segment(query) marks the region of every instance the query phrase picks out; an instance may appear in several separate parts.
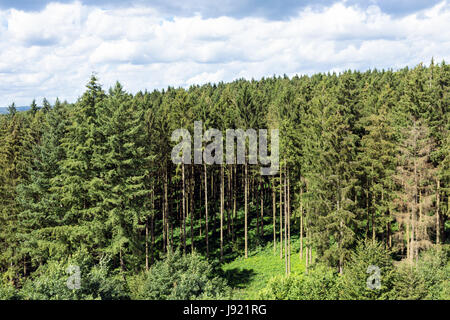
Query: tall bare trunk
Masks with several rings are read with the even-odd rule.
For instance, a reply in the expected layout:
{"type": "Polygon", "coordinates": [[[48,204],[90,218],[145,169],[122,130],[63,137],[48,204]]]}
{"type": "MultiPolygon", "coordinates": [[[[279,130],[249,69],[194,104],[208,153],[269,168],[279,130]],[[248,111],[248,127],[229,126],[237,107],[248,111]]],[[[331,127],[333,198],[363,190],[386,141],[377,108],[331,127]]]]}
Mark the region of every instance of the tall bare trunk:
{"type": "Polygon", "coordinates": [[[191,252],[195,251],[194,250],[194,235],[193,231],[194,227],[193,225],[194,217],[194,185],[195,181],[194,174],[194,165],[191,165],[191,172],[189,194],[190,200],[189,204],[190,212],[190,226],[191,246],[191,252]]]}
{"type": "Polygon", "coordinates": [[[280,192],[279,197],[279,201],[280,221],[280,259],[282,259],[283,255],[283,217],[282,210],[283,212],[283,207],[282,194],[283,196],[282,187],[282,168],[280,165],[279,180],[279,188],[280,192]]]}
{"type": "Polygon", "coordinates": [[[369,199],[369,186],[367,181],[366,184],[366,201],[367,219],[365,237],[365,239],[368,239],[369,227],[370,216],[369,199]]]}
{"type": "Polygon", "coordinates": [[[164,209],[164,234],[166,249],[167,253],[169,251],[168,246],[169,248],[169,227],[168,218],[169,214],[168,205],[169,207],[168,200],[168,176],[167,167],[165,173],[164,193],[164,209]]]}
{"type": "MultiPolygon", "coordinates": [[[[310,246],[309,253],[309,257],[310,263],[311,265],[313,261],[312,260],[312,243],[310,246]]],[[[312,237],[310,234],[311,240],[312,242],[312,237]]]]}
{"type": "Polygon", "coordinates": [[[207,170],[206,163],[203,164],[204,168],[204,184],[205,208],[205,225],[206,245],[206,255],[208,258],[209,254],[209,250],[208,233],[209,235],[208,226],[208,192],[207,181],[208,183],[207,176],[207,170]]]}
{"type": "Polygon", "coordinates": [[[304,259],[303,258],[303,188],[301,185],[300,190],[300,260],[304,259]]]}
{"type": "Polygon", "coordinates": [[[187,213],[186,215],[187,209],[186,201],[185,178],[185,166],[183,162],[182,164],[182,207],[183,213],[182,211],[183,229],[183,251],[185,255],[186,253],[186,221],[187,213]]]}
{"type": "Polygon", "coordinates": [[[173,224],[174,223],[170,222],[170,253],[173,253],[174,241],[174,235],[173,231],[174,229],[173,224]]]}
{"type": "Polygon", "coordinates": [[[264,220],[263,222],[264,216],[264,207],[263,203],[264,199],[263,184],[261,180],[260,183],[260,215],[261,213],[260,221],[261,225],[260,230],[260,235],[263,240],[264,238],[264,220]]]}
{"type": "Polygon", "coordinates": [[[232,172],[232,168],[230,164],[229,168],[227,178],[228,176],[227,182],[228,180],[227,197],[227,236],[229,240],[231,233],[231,219],[230,221],[231,205],[232,200],[231,191],[231,184],[232,172]]]}
{"type": "Polygon", "coordinates": [[[224,167],[222,163],[221,168],[221,183],[220,206],[220,256],[222,261],[223,255],[223,231],[224,203],[224,187],[225,189],[224,182],[224,167]]]}
{"type": "Polygon", "coordinates": [[[276,252],[276,203],[275,184],[275,178],[272,178],[272,200],[273,218],[273,247],[274,255],[276,252]]]}
{"type": "Polygon", "coordinates": [[[122,248],[119,249],[119,254],[120,266],[122,271],[125,271],[125,266],[122,253],[122,248]]]}
{"type": "Polygon", "coordinates": [[[291,269],[291,239],[290,228],[291,219],[290,211],[291,213],[290,204],[290,184],[289,169],[287,169],[287,210],[288,230],[288,272],[290,275],[291,269]]]}
{"type": "Polygon", "coordinates": [[[256,233],[257,237],[260,237],[260,217],[258,211],[258,197],[260,196],[260,192],[257,190],[255,193],[254,189],[251,190],[254,191],[248,194],[256,193],[255,197],[256,199],[256,233]]]}
{"type": "Polygon", "coordinates": [[[150,256],[151,261],[150,259],[151,264],[155,263],[154,262],[154,256],[155,244],[154,227],[154,214],[152,214],[151,219],[151,228],[150,226],[151,234],[151,239],[150,256]]]}
{"type": "Polygon", "coordinates": [[[237,216],[236,218],[237,212],[237,197],[236,193],[237,185],[237,166],[235,165],[233,166],[234,171],[233,188],[233,205],[232,224],[232,239],[233,245],[235,242],[235,224],[234,226],[237,216]]]}
{"type": "Polygon", "coordinates": [[[247,222],[248,216],[248,170],[247,161],[245,161],[245,185],[244,189],[245,207],[245,232],[245,258],[248,258],[248,233],[247,235],[248,229],[247,231],[248,225],[247,227],[248,221],[247,222]]]}
{"type": "Polygon", "coordinates": [[[437,187],[436,196],[436,238],[436,244],[440,244],[440,215],[439,211],[440,203],[440,179],[438,178],[436,178],[437,187]]]}
{"type": "Polygon", "coordinates": [[[155,263],[154,262],[155,241],[154,232],[154,228],[155,208],[155,194],[154,185],[151,192],[152,198],[152,209],[150,230],[151,234],[151,245],[150,250],[151,260],[151,264],[155,263]]]}
{"type": "Polygon", "coordinates": [[[372,225],[372,242],[375,243],[376,237],[375,219],[375,196],[376,195],[372,194],[372,211],[371,215],[372,225]]]}
{"type": "Polygon", "coordinates": [[[149,223],[148,223],[149,218],[147,217],[145,225],[145,267],[147,272],[149,269],[149,243],[148,245],[149,239],[148,241],[149,235],[149,223]]]}
{"type": "Polygon", "coordinates": [[[288,243],[287,245],[288,239],[287,232],[288,227],[287,226],[288,222],[287,201],[287,173],[286,168],[285,166],[284,183],[284,215],[285,219],[284,220],[284,249],[285,255],[284,253],[285,263],[285,269],[287,275],[288,273],[288,243]]]}
{"type": "MultiPolygon", "coordinates": [[[[309,244],[307,243],[306,248],[305,266],[305,272],[308,273],[309,261],[309,244]]],[[[306,235],[307,241],[308,243],[309,239],[309,236],[308,227],[306,230],[306,235]]]]}

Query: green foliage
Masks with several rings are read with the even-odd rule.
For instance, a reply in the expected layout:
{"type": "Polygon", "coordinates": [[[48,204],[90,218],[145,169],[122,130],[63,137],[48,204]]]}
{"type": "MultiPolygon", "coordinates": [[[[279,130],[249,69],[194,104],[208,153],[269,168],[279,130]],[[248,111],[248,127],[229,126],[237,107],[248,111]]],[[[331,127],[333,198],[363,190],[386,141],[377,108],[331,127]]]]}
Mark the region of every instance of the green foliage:
{"type": "Polygon", "coordinates": [[[0,300],[18,300],[20,297],[17,290],[14,286],[9,283],[4,283],[0,282],[0,300]]]}
{"type": "Polygon", "coordinates": [[[418,275],[424,282],[426,289],[426,299],[438,300],[441,299],[450,300],[450,247],[447,245],[440,247],[431,249],[424,252],[417,263],[416,271],[418,275]]]}
{"type": "Polygon", "coordinates": [[[447,299],[449,295],[448,254],[427,249],[445,244],[449,240],[450,188],[450,68],[446,63],[392,71],[346,71],[339,74],[264,78],[258,81],[241,79],[231,82],[132,94],[126,92],[119,83],[105,92],[94,75],[90,78],[85,91],[74,104],[56,101],[53,108],[45,98],[41,110],[33,100],[30,111],[20,113],[12,103],[8,115],[0,115],[0,272],[3,280],[2,296],[44,299],[55,296],[64,299],[126,298],[125,277],[137,298],[216,298],[223,285],[210,264],[200,258],[203,254],[211,261],[220,261],[236,297],[254,298],[273,276],[285,273],[279,222],[289,212],[286,226],[291,236],[291,278],[272,280],[266,294],[287,299],[298,297],[303,299],[328,298],[361,299],[414,298],[447,299]],[[193,134],[193,121],[203,121],[203,130],[216,128],[223,132],[229,128],[280,129],[280,174],[275,177],[260,177],[260,164],[216,166],[174,165],[171,160],[171,131],[184,128],[193,134]],[[67,276],[64,269],[75,258],[82,267],[86,288],[70,293],[60,280],[67,276]],[[381,290],[369,290],[366,286],[368,265],[375,265],[381,268],[381,290]],[[304,248],[314,253],[314,262],[296,259],[301,229],[304,248]],[[163,262],[157,260],[178,248],[185,254],[176,262],[170,254],[163,262]],[[391,255],[396,261],[408,258],[410,265],[395,267],[391,255]],[[278,242],[274,249],[263,246],[274,239],[278,242]],[[236,258],[248,247],[248,259],[236,258]],[[318,261],[327,267],[310,268],[318,261]],[[307,265],[310,273],[301,276],[307,265]],[[370,240],[358,245],[357,239],[370,240]],[[320,289],[319,280],[328,285],[320,289]],[[22,290],[13,292],[9,286],[22,290]]]}
{"type": "Polygon", "coordinates": [[[408,262],[404,261],[396,268],[393,283],[394,290],[391,293],[391,298],[398,300],[415,300],[424,299],[427,294],[426,289],[426,285],[424,280],[419,274],[416,267],[408,262]]]}
{"type": "MultiPolygon", "coordinates": [[[[273,250],[273,246],[270,242],[266,247],[258,247],[252,250],[247,260],[242,256],[238,257],[232,261],[223,265],[222,268],[230,286],[233,286],[233,299],[258,299],[260,291],[266,287],[271,278],[277,276],[281,276],[285,274],[285,269],[284,262],[280,260],[279,253],[274,254],[273,250]]],[[[293,238],[291,268],[292,273],[301,274],[305,272],[305,260],[300,260],[297,254],[293,254],[299,250],[298,237],[293,238]]],[[[273,226],[267,225],[271,228],[273,226]]]]}
{"type": "Polygon", "coordinates": [[[321,265],[317,265],[306,274],[292,274],[288,276],[279,276],[272,278],[264,289],[260,291],[259,296],[260,299],[271,300],[335,300],[340,298],[338,289],[339,277],[333,270],[328,267],[321,265]]]}
{"type": "Polygon", "coordinates": [[[340,297],[343,299],[371,299],[388,299],[393,286],[393,261],[388,250],[386,250],[382,244],[368,240],[360,243],[352,254],[350,260],[347,265],[340,283],[340,297]],[[368,279],[372,274],[368,267],[372,265],[379,268],[380,272],[380,280],[381,288],[370,289],[367,283],[368,279]]]}
{"type": "Polygon", "coordinates": [[[27,279],[19,293],[22,299],[29,300],[91,300],[128,299],[129,297],[127,287],[122,275],[110,271],[109,262],[107,259],[101,260],[99,264],[94,265],[91,258],[84,254],[78,253],[66,261],[51,261],[37,269],[31,278],[27,279]],[[69,277],[73,276],[72,270],[68,270],[69,266],[79,266],[81,279],[79,289],[70,289],[67,284],[69,277]]]}
{"type": "Polygon", "coordinates": [[[144,283],[134,294],[136,299],[157,300],[183,300],[206,299],[220,299],[229,297],[229,290],[225,281],[215,274],[212,265],[203,259],[196,253],[184,255],[179,251],[175,251],[164,259],[155,263],[150,270],[145,276],[144,283]]]}

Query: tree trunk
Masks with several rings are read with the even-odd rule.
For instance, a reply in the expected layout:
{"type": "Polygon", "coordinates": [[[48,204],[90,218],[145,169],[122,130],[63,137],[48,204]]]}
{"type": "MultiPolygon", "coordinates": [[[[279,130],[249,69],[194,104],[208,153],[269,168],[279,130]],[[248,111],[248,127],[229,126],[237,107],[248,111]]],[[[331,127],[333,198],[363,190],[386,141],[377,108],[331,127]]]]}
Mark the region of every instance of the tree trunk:
{"type": "Polygon", "coordinates": [[[231,205],[232,200],[231,191],[231,186],[232,172],[232,168],[230,164],[229,168],[227,178],[228,176],[227,182],[228,180],[227,199],[227,235],[228,239],[230,239],[231,231],[231,219],[230,221],[231,205]]]}
{"type": "MultiPolygon", "coordinates": [[[[201,173],[200,176],[200,193],[199,191],[200,199],[200,203],[203,203],[203,195],[204,193],[203,189],[205,184],[204,181],[204,174],[201,173]]],[[[202,210],[200,210],[199,213],[199,233],[200,239],[202,236],[202,210]]]]}
{"type": "MultiPolygon", "coordinates": [[[[310,245],[309,252],[309,256],[310,264],[312,264],[312,245],[310,245]]],[[[312,237],[311,234],[310,237],[312,237]]],[[[311,239],[312,241],[312,238],[311,239]]]]}
{"type": "Polygon", "coordinates": [[[149,269],[149,247],[148,243],[149,229],[148,217],[147,216],[145,227],[145,267],[147,272],[149,269]]]}
{"type": "MultiPolygon", "coordinates": [[[[258,202],[258,196],[260,196],[260,192],[257,190],[255,198],[256,198],[256,229],[256,233],[257,237],[260,237],[260,217],[258,211],[258,206],[257,208],[258,202]]],[[[255,193],[253,189],[252,188],[253,192],[251,193],[255,193]]],[[[260,185],[261,184],[257,185],[260,186],[260,185]]]]}
{"type": "Polygon", "coordinates": [[[279,188],[280,192],[279,197],[279,201],[280,221],[280,259],[282,259],[283,255],[283,217],[282,212],[283,208],[282,195],[283,194],[282,189],[282,168],[280,165],[279,180],[279,188]]]}
{"type": "Polygon", "coordinates": [[[372,242],[375,243],[376,236],[375,219],[375,196],[376,195],[372,194],[372,212],[371,216],[372,224],[372,242]]]}
{"type": "MultiPolygon", "coordinates": [[[[163,252],[166,252],[166,239],[165,216],[165,202],[164,197],[165,196],[161,197],[161,201],[160,202],[162,210],[162,224],[163,240],[162,238],[163,246],[163,252]]],[[[165,181],[164,184],[164,188],[163,188],[165,191],[165,181]]]]}
{"type": "Polygon", "coordinates": [[[276,252],[276,205],[275,182],[275,178],[272,178],[272,200],[273,218],[273,247],[274,255],[276,252]]]}
{"type": "Polygon", "coordinates": [[[169,248],[169,234],[168,215],[169,217],[168,210],[168,205],[169,207],[168,200],[168,176],[167,167],[165,173],[164,193],[164,236],[166,249],[167,253],[169,251],[168,246],[169,248]]]}
{"type": "Polygon", "coordinates": [[[439,212],[440,202],[440,179],[438,178],[436,178],[437,187],[436,196],[436,244],[440,244],[440,216],[439,212]]]}
{"type": "MultiPolygon", "coordinates": [[[[307,242],[306,246],[306,250],[305,263],[305,270],[306,274],[308,273],[309,259],[309,245],[307,242]]],[[[306,231],[307,240],[309,241],[309,236],[308,227],[306,231]]]]}
{"type": "Polygon", "coordinates": [[[284,249],[285,265],[285,269],[287,275],[288,273],[288,247],[287,243],[288,239],[287,232],[288,217],[287,206],[287,174],[286,167],[285,165],[284,184],[284,218],[285,216],[284,223],[284,249]]]}
{"type": "Polygon", "coordinates": [[[151,196],[152,210],[150,224],[151,241],[150,252],[150,261],[152,265],[154,262],[154,252],[155,248],[154,247],[155,243],[154,230],[155,207],[155,203],[154,184],[152,187],[151,196]]]}
{"type": "Polygon", "coordinates": [[[224,182],[224,167],[222,163],[221,166],[221,188],[220,193],[221,191],[220,198],[220,255],[221,261],[223,258],[223,231],[224,205],[224,187],[225,189],[224,182]]]}
{"type": "Polygon", "coordinates": [[[366,204],[367,216],[366,231],[365,238],[368,239],[369,227],[370,214],[369,201],[369,190],[368,192],[369,186],[367,181],[366,186],[366,204]]]}
{"type": "Polygon", "coordinates": [[[170,252],[172,255],[173,251],[174,241],[173,228],[174,230],[173,224],[174,223],[170,222],[170,252]]]}
{"type": "Polygon", "coordinates": [[[304,259],[303,258],[303,199],[303,188],[301,185],[300,190],[300,260],[304,259]]]}
{"type": "Polygon", "coordinates": [[[181,164],[182,168],[182,207],[183,213],[182,211],[183,231],[183,251],[185,255],[186,253],[186,219],[187,213],[186,215],[187,208],[186,203],[186,199],[185,180],[185,167],[184,163],[181,164]]]}
{"type": "Polygon", "coordinates": [[[260,215],[261,213],[260,222],[261,223],[260,230],[260,235],[263,241],[264,239],[264,220],[263,222],[264,216],[264,206],[263,201],[264,203],[264,193],[263,188],[264,184],[262,182],[262,178],[260,178],[260,215]]]}
{"type": "Polygon", "coordinates": [[[125,266],[122,254],[122,248],[119,249],[119,254],[120,266],[122,271],[125,271],[125,266]]]}
{"type": "Polygon", "coordinates": [[[207,170],[206,163],[204,163],[204,178],[205,206],[205,224],[206,244],[206,255],[208,258],[209,254],[209,250],[208,235],[208,200],[207,181],[207,170]]]}
{"type": "MultiPolygon", "coordinates": [[[[339,239],[339,243],[338,241],[339,249],[339,273],[342,274],[343,274],[343,267],[342,254],[341,249],[342,251],[342,233],[343,223],[341,219],[340,221],[340,229],[339,234],[340,232],[339,239]]],[[[337,201],[337,209],[339,212],[340,208],[340,203],[338,199],[337,201]]],[[[340,192],[339,190],[339,196],[338,196],[340,199],[340,192]]],[[[373,223],[372,226],[373,228],[373,223]]]]}
{"type": "Polygon", "coordinates": [[[151,258],[150,256],[151,262],[152,266],[154,262],[154,257],[155,243],[154,226],[154,214],[152,214],[151,219],[151,248],[150,252],[151,258]]]}
{"type": "Polygon", "coordinates": [[[244,229],[245,235],[245,258],[248,258],[248,236],[247,232],[248,232],[247,228],[248,220],[247,222],[248,216],[248,171],[247,162],[245,159],[245,185],[244,189],[245,209],[244,208],[245,214],[245,231],[244,229]]]}
{"type": "Polygon", "coordinates": [[[233,205],[232,224],[232,239],[233,245],[235,242],[235,224],[234,226],[237,216],[237,196],[236,192],[237,188],[237,166],[235,165],[233,166],[234,171],[233,188],[233,205]]]}
{"type": "Polygon", "coordinates": [[[290,228],[291,220],[290,218],[291,216],[290,211],[291,213],[290,204],[290,173],[288,168],[287,170],[287,208],[288,236],[288,274],[292,273],[291,272],[291,241],[290,228]]]}
{"type": "Polygon", "coordinates": [[[191,246],[191,252],[195,251],[194,250],[194,236],[193,232],[194,226],[193,227],[194,215],[194,185],[195,181],[194,174],[194,165],[191,165],[191,169],[190,186],[189,195],[190,193],[190,226],[191,246]]]}

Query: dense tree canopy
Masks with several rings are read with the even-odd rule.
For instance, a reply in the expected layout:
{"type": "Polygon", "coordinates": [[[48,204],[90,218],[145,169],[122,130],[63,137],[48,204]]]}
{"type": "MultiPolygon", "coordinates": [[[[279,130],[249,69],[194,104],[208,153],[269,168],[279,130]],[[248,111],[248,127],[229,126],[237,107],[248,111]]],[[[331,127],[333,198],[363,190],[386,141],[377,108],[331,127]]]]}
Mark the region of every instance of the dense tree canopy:
{"type": "MultiPolygon", "coordinates": [[[[18,112],[13,103],[9,108],[9,114],[0,116],[0,267],[3,285],[0,295],[8,295],[9,286],[30,288],[29,279],[42,276],[43,270],[64,266],[80,251],[89,256],[89,265],[96,265],[108,258],[107,272],[126,276],[149,271],[148,279],[156,276],[152,267],[160,258],[179,250],[184,254],[195,252],[212,260],[241,254],[246,257],[258,245],[271,241],[285,264],[287,274],[291,269],[291,234],[300,234],[300,257],[312,265],[311,251],[315,252],[315,262],[324,264],[343,275],[343,287],[364,271],[357,256],[363,254],[358,244],[359,240],[373,243],[397,259],[417,263],[422,252],[448,243],[450,231],[450,88],[450,67],[444,63],[427,66],[421,64],[412,69],[316,74],[311,76],[275,77],[249,81],[242,79],[231,82],[130,94],[118,83],[106,92],[93,75],[83,95],[74,103],[56,101],[52,107],[46,99],[40,109],[34,100],[29,111],[18,112]],[[247,157],[244,164],[174,164],[171,159],[173,129],[185,128],[194,136],[194,121],[202,121],[204,131],[213,127],[225,135],[225,129],[280,129],[280,168],[275,176],[260,176],[260,164],[253,164],[247,157]]],[[[361,295],[358,287],[347,290],[349,297],[361,295]]],[[[167,289],[164,295],[176,295],[180,293],[167,289]]],[[[410,278],[405,271],[396,277],[410,278]]],[[[387,268],[393,267],[380,256],[387,268]]],[[[154,296],[150,291],[141,296],[154,296]]],[[[307,286],[302,279],[298,286],[307,286]]],[[[96,291],[94,298],[103,296],[96,291]]]]}

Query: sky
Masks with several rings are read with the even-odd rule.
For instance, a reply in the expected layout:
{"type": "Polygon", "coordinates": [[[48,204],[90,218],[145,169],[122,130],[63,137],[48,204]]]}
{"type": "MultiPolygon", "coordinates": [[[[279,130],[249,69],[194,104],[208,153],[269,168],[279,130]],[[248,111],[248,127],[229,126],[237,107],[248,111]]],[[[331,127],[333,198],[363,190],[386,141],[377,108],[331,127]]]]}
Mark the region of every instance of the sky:
{"type": "Polygon", "coordinates": [[[350,69],[359,70],[413,67],[421,62],[428,64],[433,56],[436,62],[450,61],[450,0],[325,0],[307,1],[223,0],[219,1],[203,0],[184,1],[176,0],[69,1],[25,0],[0,0],[0,107],[8,106],[13,102],[20,106],[29,105],[34,98],[40,104],[44,96],[52,103],[57,97],[73,103],[82,94],[92,72],[96,73],[106,90],[119,80],[127,91],[134,93],[140,90],[162,89],[168,86],[183,87],[210,82],[231,81],[238,78],[255,79],[277,75],[311,74],[321,72],[339,72],[350,69]]]}

